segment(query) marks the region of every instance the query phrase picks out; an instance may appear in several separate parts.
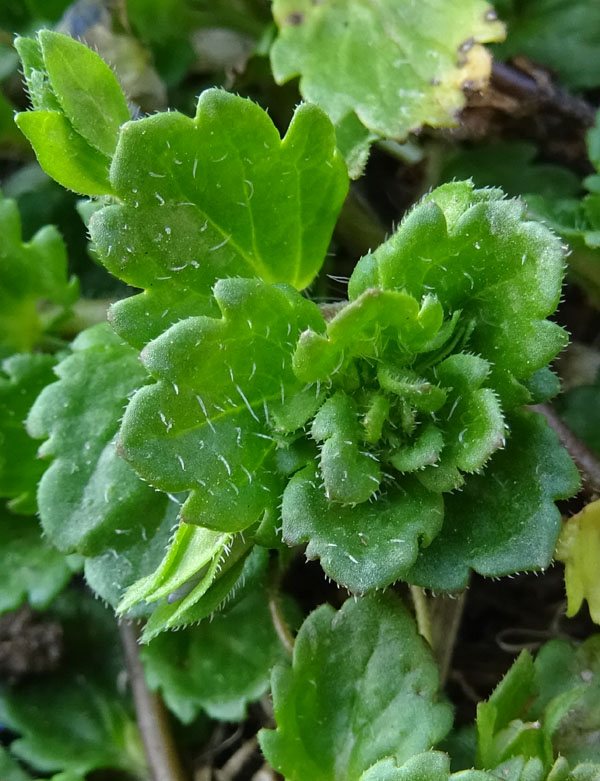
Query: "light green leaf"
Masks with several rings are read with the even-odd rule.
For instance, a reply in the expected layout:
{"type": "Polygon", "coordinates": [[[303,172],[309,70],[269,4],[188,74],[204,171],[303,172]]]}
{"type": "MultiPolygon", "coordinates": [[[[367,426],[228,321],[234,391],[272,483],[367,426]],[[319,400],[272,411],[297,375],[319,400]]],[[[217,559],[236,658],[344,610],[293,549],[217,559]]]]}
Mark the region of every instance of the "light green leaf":
{"type": "Polygon", "coordinates": [[[445,513],[443,529],[429,547],[422,549],[413,570],[406,577],[407,581],[436,590],[458,590],[466,586],[470,569],[488,577],[501,576],[515,571],[543,569],[550,565],[561,524],[561,516],[553,501],[572,495],[579,486],[579,475],[574,465],[554,434],[540,415],[522,412],[508,418],[509,434],[506,449],[495,455],[483,474],[470,476],[461,492],[445,496],[445,513]]]}
{"type": "Polygon", "coordinates": [[[3,361],[0,373],[0,496],[11,498],[9,506],[14,512],[33,513],[37,510],[36,495],[37,486],[46,465],[37,458],[37,445],[28,435],[25,429],[24,421],[31,406],[42,389],[55,379],[52,369],[55,363],[55,358],[49,355],[33,354],[17,354],[3,361]]]}
{"type": "Polygon", "coordinates": [[[64,556],[50,546],[41,536],[41,529],[36,517],[16,516],[0,508],[0,569],[2,573],[2,588],[0,592],[0,614],[17,609],[25,600],[35,609],[44,609],[62,589],[71,578],[72,570],[68,565],[64,556]]]}
{"type": "MultiPolygon", "coordinates": [[[[479,0],[458,1],[432,0],[418,4],[403,0],[384,0],[376,4],[362,0],[339,0],[317,4],[310,0],[273,0],[273,14],[280,33],[271,50],[272,69],[278,84],[300,75],[300,91],[305,99],[322,107],[337,126],[353,128],[356,124],[355,114],[365,127],[375,135],[400,139],[425,124],[436,126],[452,125],[465,102],[461,89],[464,83],[483,88],[489,76],[491,57],[480,44],[504,38],[504,28],[488,4],[479,0]]],[[[356,143],[347,143],[348,138],[357,138],[357,132],[341,132],[344,150],[356,149],[356,143]]],[[[356,155],[351,154],[352,169],[357,170],[356,155]]]]}
{"type": "Polygon", "coordinates": [[[232,606],[214,614],[211,620],[181,631],[162,634],[141,651],[148,685],[154,690],[160,689],[167,706],[184,722],[191,722],[202,709],[213,718],[231,721],[244,720],[246,713],[246,705],[260,698],[269,688],[270,672],[273,664],[283,660],[285,652],[274,630],[267,602],[265,587],[253,587],[232,606]]]}
{"type": "Polygon", "coordinates": [[[261,519],[264,512],[277,506],[282,488],[282,477],[277,473],[276,450],[286,442],[276,433],[278,425],[288,430],[301,427],[321,403],[314,389],[304,389],[291,370],[291,357],[299,332],[310,326],[316,330],[325,326],[317,307],[288,286],[275,286],[253,280],[231,279],[218,282],[213,291],[223,318],[193,317],[176,324],[146,347],[142,354],[144,365],[160,381],[139,391],[133,396],[124,417],[119,440],[119,451],[146,480],[164,491],[191,491],[180,513],[184,521],[227,532],[239,531],[261,519]]]}
{"type": "Polygon", "coordinates": [[[326,116],[314,106],[300,105],[283,140],[267,114],[254,103],[218,90],[207,90],[201,95],[194,120],[172,111],[124,125],[111,169],[111,184],[120,201],[94,214],[89,227],[99,256],[109,271],[130,284],[147,290],[144,294],[116,304],[112,311],[113,324],[126,339],[139,347],[184,316],[210,314],[210,291],[216,279],[231,276],[257,277],[270,282],[287,282],[300,289],[309,285],[321,267],[347,187],[344,163],[335,151],[334,131],[326,116]]]}
{"type": "Polygon", "coordinates": [[[384,759],[377,763],[360,777],[360,781],[446,781],[451,778],[457,781],[491,781],[498,776],[479,770],[468,770],[453,774],[450,773],[450,758],[441,752],[430,751],[421,754],[417,754],[404,763],[399,765],[394,758],[384,759]]]}
{"type": "Polygon", "coordinates": [[[49,439],[40,447],[40,455],[54,458],[41,480],[38,492],[38,503],[43,528],[53,544],[62,551],[96,555],[108,549],[127,547],[132,530],[139,527],[153,532],[162,522],[168,499],[143,483],[131,468],[116,453],[114,440],[128,396],[148,379],[134,349],[122,343],[107,324],[101,324],[81,333],[72,344],[73,353],[55,367],[59,380],[43,390],[29,414],[27,425],[30,436],[49,439]]]}
{"type": "Polygon", "coordinates": [[[556,558],[565,563],[565,581],[568,605],[567,616],[574,616],[580,609],[584,599],[587,600],[591,618],[596,624],[600,624],[600,575],[597,564],[600,560],[600,499],[589,504],[579,513],[571,518],[563,525],[555,553],[556,558]]]}
{"type": "Polygon", "coordinates": [[[320,607],[305,620],[296,639],[292,664],[275,667],[272,678],[273,701],[277,727],[275,731],[263,730],[259,735],[260,744],[269,762],[290,781],[356,781],[380,759],[392,757],[400,764],[419,752],[426,751],[446,734],[452,722],[451,711],[445,703],[439,702],[437,669],[424,642],[417,633],[413,619],[393,595],[378,595],[357,600],[348,599],[338,613],[327,604],[320,607]]]}
{"type": "Polygon", "coordinates": [[[22,242],[21,224],[16,202],[0,196],[0,229],[2,236],[2,243],[0,247],[0,358],[15,352],[26,352],[34,347],[44,330],[51,327],[78,295],[78,286],[75,279],[68,280],[66,251],[59,233],[53,226],[48,226],[37,232],[30,242],[22,242]],[[42,307],[42,299],[47,303],[42,307]]]}
{"type": "Polygon", "coordinates": [[[112,70],[95,52],[68,36],[48,30],[41,30],[38,35],[43,61],[51,87],[65,116],[79,135],[90,145],[109,157],[114,153],[120,126],[129,120],[130,116],[126,99],[112,70]]]}

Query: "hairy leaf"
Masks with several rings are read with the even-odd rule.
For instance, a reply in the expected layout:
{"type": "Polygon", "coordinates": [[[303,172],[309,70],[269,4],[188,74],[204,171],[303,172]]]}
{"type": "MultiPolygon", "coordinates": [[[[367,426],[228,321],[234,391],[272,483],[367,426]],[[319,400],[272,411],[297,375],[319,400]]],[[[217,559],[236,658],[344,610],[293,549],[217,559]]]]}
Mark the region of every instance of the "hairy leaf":
{"type": "Polygon", "coordinates": [[[319,557],[327,573],[354,591],[384,586],[401,576],[435,588],[450,589],[463,586],[470,567],[489,575],[548,566],[558,531],[558,515],[552,501],[577,489],[577,476],[571,461],[542,422],[526,424],[513,409],[556,391],[556,382],[546,366],[566,341],[565,331],[545,319],[558,304],[564,257],[559,242],[544,226],[525,220],[521,203],[505,200],[498,190],[476,190],[466,181],[440,187],[413,209],[390,240],[360,261],[349,284],[350,303],[341,307],[322,333],[309,329],[301,333],[293,360],[294,373],[325,400],[312,422],[311,435],[319,444],[318,470],[308,467],[294,476],[285,491],[282,512],[284,539],[290,544],[308,541],[308,557],[319,557]],[[513,487],[503,503],[488,505],[485,498],[508,483],[513,487]],[[463,496],[439,496],[466,485],[463,496]],[[503,448],[509,435],[509,456],[495,453],[503,448]],[[534,490],[524,476],[533,471],[534,490]]]}
{"type": "Polygon", "coordinates": [[[18,354],[4,360],[0,374],[0,496],[11,498],[9,505],[14,512],[33,513],[37,510],[36,497],[37,485],[45,468],[45,464],[36,458],[37,445],[28,435],[25,429],[24,421],[31,406],[42,389],[54,379],[52,368],[55,363],[55,358],[49,355],[31,354],[18,354]]]}
{"type": "Polygon", "coordinates": [[[146,486],[116,452],[114,440],[128,396],[148,379],[134,349],[122,343],[106,323],[83,331],[72,344],[73,353],[55,367],[59,380],[43,390],[30,412],[27,422],[28,432],[35,438],[48,438],[40,448],[40,454],[54,459],[43,476],[38,491],[38,502],[43,529],[59,550],[93,556],[111,548],[122,548],[128,545],[128,537],[138,526],[153,531],[162,523],[168,498],[146,486]]]}
{"type": "Polygon", "coordinates": [[[584,599],[588,602],[591,619],[597,624],[600,624],[600,575],[598,571],[598,563],[600,559],[600,501],[595,501],[588,505],[579,513],[567,521],[562,528],[555,554],[556,558],[565,563],[565,581],[568,603],[567,616],[573,616],[579,611],[584,599]]]}
{"type": "Polygon", "coordinates": [[[253,280],[231,279],[218,282],[213,291],[223,318],[193,317],[176,324],[143,350],[142,361],[159,383],[143,388],[132,398],[124,418],[119,441],[120,452],[145,479],[165,491],[191,491],[180,513],[184,521],[227,532],[239,531],[258,521],[267,509],[277,507],[283,479],[277,472],[276,453],[279,442],[272,426],[281,423],[289,429],[302,426],[320,403],[314,389],[303,390],[303,384],[294,376],[291,366],[292,352],[299,332],[309,326],[315,329],[325,326],[317,307],[288,286],[275,286],[253,280]]]}
{"type": "Polygon", "coordinates": [[[254,103],[218,90],[207,90],[201,95],[194,120],[173,111],[124,125],[111,169],[111,183],[120,201],[94,214],[89,227],[98,253],[108,270],[131,285],[145,289],[145,294],[117,303],[112,310],[112,321],[119,333],[136,346],[141,346],[182,317],[210,314],[210,290],[216,279],[237,275],[293,284],[298,290],[309,285],[321,267],[336,218],[348,188],[344,163],[335,151],[334,130],[324,114],[316,106],[300,105],[283,140],[267,114],[254,103]]]}
{"type": "Polygon", "coordinates": [[[450,774],[450,759],[447,755],[437,751],[430,751],[415,755],[402,764],[398,764],[395,759],[391,758],[384,759],[378,762],[371,768],[361,775],[360,781],[446,781],[453,778],[457,781],[491,781],[498,776],[479,770],[468,770],[450,774]]]}
{"type": "Polygon", "coordinates": [[[406,0],[384,0],[376,4],[362,0],[339,0],[317,4],[310,0],[273,0],[273,14],[280,33],[271,50],[271,63],[275,78],[280,84],[300,75],[300,89],[304,98],[322,107],[341,130],[344,148],[356,148],[361,142],[354,114],[372,134],[399,139],[423,125],[444,126],[455,124],[457,113],[465,103],[461,88],[464,84],[484,86],[489,76],[491,58],[480,44],[503,39],[504,32],[491,7],[480,0],[457,2],[432,0],[416,5],[406,0]],[[348,124],[352,126],[353,143],[348,143],[348,124]]]}
{"type": "Polygon", "coordinates": [[[51,547],[41,536],[41,530],[36,517],[16,516],[0,508],[0,569],[2,573],[2,588],[0,592],[0,613],[16,610],[25,600],[35,609],[44,609],[64,587],[71,577],[72,571],[63,555],[51,547]]]}
{"type": "Polygon", "coordinates": [[[18,38],[15,43],[23,65],[23,71],[33,110],[16,115],[16,122],[31,143],[42,167],[49,175],[65,187],[87,195],[104,195],[113,192],[108,180],[110,161],[115,149],[120,126],[130,118],[127,102],[115,76],[109,66],[92,50],[68,36],[48,30],[41,30],[35,38],[18,38]]]}
{"type": "Polygon", "coordinates": [[[487,577],[501,576],[515,571],[543,569],[550,565],[561,526],[561,516],[553,501],[572,495],[579,486],[579,474],[554,433],[539,414],[521,412],[508,418],[510,433],[506,450],[495,455],[483,474],[469,477],[462,492],[445,497],[444,527],[429,547],[421,550],[418,560],[406,579],[410,582],[434,589],[453,591],[464,588],[467,583],[470,568],[487,577]]]}
{"type": "Polygon", "coordinates": [[[338,613],[327,605],[321,606],[306,619],[296,638],[292,665],[276,666],[272,678],[273,698],[277,730],[260,732],[261,746],[269,762],[290,781],[356,781],[379,760],[390,757],[401,764],[417,753],[427,750],[445,735],[452,723],[449,707],[438,701],[438,680],[435,665],[411,618],[395,597],[379,595],[346,602],[338,613]]]}
{"type": "Polygon", "coordinates": [[[77,298],[78,286],[75,279],[68,280],[65,248],[59,233],[53,226],[44,227],[28,242],[22,242],[21,224],[16,202],[0,197],[0,230],[2,234],[2,243],[0,247],[0,358],[15,352],[24,352],[32,349],[45,329],[51,327],[54,321],[77,298]]]}
{"type": "Polygon", "coordinates": [[[283,660],[285,652],[274,630],[267,602],[267,595],[264,588],[253,587],[231,607],[227,607],[213,616],[211,621],[181,631],[162,634],[143,649],[142,654],[148,685],[153,689],[159,689],[168,707],[184,722],[191,722],[202,709],[213,718],[234,721],[244,719],[247,704],[260,698],[268,689],[272,664],[283,660]]]}

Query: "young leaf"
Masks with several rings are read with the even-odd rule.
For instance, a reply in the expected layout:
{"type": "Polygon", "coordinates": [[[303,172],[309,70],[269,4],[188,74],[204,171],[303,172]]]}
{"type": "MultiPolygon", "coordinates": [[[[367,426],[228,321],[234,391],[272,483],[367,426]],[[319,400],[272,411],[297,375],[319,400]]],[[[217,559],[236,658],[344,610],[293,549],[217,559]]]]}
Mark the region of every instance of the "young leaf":
{"type": "Polygon", "coordinates": [[[45,329],[74,301],[78,294],[78,286],[75,279],[68,280],[66,252],[61,236],[53,226],[44,227],[28,242],[22,242],[21,224],[16,202],[0,196],[0,230],[2,234],[2,244],[0,250],[0,358],[15,352],[25,352],[32,349],[45,329]],[[46,300],[56,307],[46,314],[40,306],[40,299],[46,300]]]}
{"type": "Polygon", "coordinates": [[[55,358],[49,355],[33,354],[17,354],[5,360],[0,371],[0,496],[11,498],[9,506],[14,512],[33,513],[37,510],[36,495],[37,486],[46,465],[36,458],[37,445],[28,435],[25,429],[24,421],[30,408],[41,390],[55,378],[52,369],[55,363],[55,358]]]}
{"type": "Polygon", "coordinates": [[[290,781],[356,781],[379,760],[390,757],[399,764],[428,749],[445,735],[451,725],[452,715],[447,705],[439,702],[437,669],[424,642],[417,632],[413,620],[398,601],[389,594],[347,601],[338,613],[328,605],[321,606],[306,619],[296,638],[292,665],[276,666],[272,678],[273,698],[277,730],[263,730],[259,735],[260,744],[269,762],[290,781]]]}
{"type": "Polygon", "coordinates": [[[415,565],[406,578],[410,582],[437,590],[458,590],[466,586],[470,569],[488,577],[501,576],[515,571],[543,569],[550,565],[561,524],[561,516],[553,501],[575,494],[579,484],[579,475],[573,463],[541,416],[531,413],[519,412],[508,419],[510,433],[506,449],[494,456],[484,474],[469,477],[462,492],[445,497],[445,515],[443,529],[430,546],[422,549],[415,565]]]}
{"type": "Polygon", "coordinates": [[[18,38],[15,43],[23,65],[23,71],[34,111],[18,113],[15,121],[31,143],[42,167],[48,174],[65,187],[87,195],[104,195],[113,193],[108,178],[109,165],[116,146],[119,129],[130,117],[126,100],[115,76],[109,66],[92,50],[68,36],[48,30],[41,30],[35,39],[18,38]]]}
{"type": "Polygon", "coordinates": [[[107,269],[131,285],[145,289],[145,294],[117,303],[112,310],[113,325],[124,338],[140,347],[182,317],[210,314],[210,289],[218,278],[233,276],[257,277],[270,282],[287,282],[300,290],[310,284],[321,267],[348,184],[344,163],[336,152],[333,127],[316,106],[300,105],[283,140],[267,114],[254,103],[218,90],[208,90],[201,94],[194,120],[173,111],[124,125],[111,169],[111,183],[120,201],[96,213],[89,224],[96,250],[107,269]]]}
{"type": "Polygon", "coordinates": [[[450,774],[450,759],[447,755],[437,751],[430,751],[414,755],[404,763],[399,765],[394,758],[387,758],[378,762],[371,768],[361,775],[360,781],[447,781],[452,778],[458,781],[491,781],[499,777],[493,774],[478,770],[468,770],[450,774]]]}
{"type": "Polygon", "coordinates": [[[148,379],[134,349],[122,343],[106,323],[83,331],[72,344],[73,353],[55,367],[60,379],[43,390],[29,413],[27,427],[31,437],[48,439],[40,448],[40,454],[54,459],[43,476],[38,489],[39,510],[44,531],[59,550],[93,556],[112,548],[127,547],[132,529],[142,526],[153,532],[163,520],[168,498],[155,492],[141,481],[132,469],[116,453],[114,440],[128,396],[148,379]]]}
{"type": "Polygon", "coordinates": [[[309,329],[301,333],[292,363],[297,378],[311,385],[324,401],[312,423],[312,437],[322,444],[317,472],[312,467],[296,473],[285,491],[282,512],[284,539],[290,543],[308,542],[307,555],[321,558],[325,571],[356,592],[386,585],[400,576],[434,588],[451,589],[463,586],[470,566],[488,575],[548,566],[558,531],[558,514],[551,500],[574,492],[578,481],[574,465],[542,422],[527,424],[512,410],[548,392],[546,364],[567,340],[564,330],[544,319],[558,304],[563,267],[561,244],[545,227],[524,220],[522,204],[504,200],[498,190],[474,190],[472,183],[455,183],[436,189],[407,216],[391,239],[360,261],[349,282],[350,301],[328,323],[324,334],[309,329]],[[440,495],[464,486],[469,500],[452,496],[444,501],[450,514],[442,527],[444,509],[440,495]],[[487,504],[489,494],[501,491],[507,479],[514,488],[502,503],[487,504]],[[504,447],[507,433],[511,455],[507,459],[495,452],[504,447]],[[537,494],[523,476],[534,469],[537,494]],[[524,464],[521,471],[512,467],[516,459],[524,464]],[[442,528],[441,537],[425,548],[442,528]],[[417,560],[419,541],[424,551],[417,560]]]}
{"type": "Polygon", "coordinates": [[[600,624],[600,575],[597,564],[600,560],[600,500],[589,504],[579,513],[567,521],[563,526],[555,553],[556,558],[565,563],[565,581],[568,605],[567,616],[574,616],[579,610],[585,598],[587,600],[591,618],[596,624],[600,624]]]}
{"type": "MultiPolygon", "coordinates": [[[[300,90],[305,99],[322,107],[337,126],[357,125],[354,114],[371,134],[401,139],[422,125],[445,126],[454,124],[457,112],[464,106],[463,84],[484,86],[489,76],[491,58],[480,44],[504,38],[504,28],[489,5],[479,0],[464,2],[442,2],[431,0],[415,5],[405,0],[388,0],[375,4],[363,1],[339,0],[334,3],[314,3],[309,0],[273,0],[273,14],[280,33],[271,50],[271,63],[276,82],[281,83],[300,75],[300,90]]],[[[348,131],[343,129],[344,148],[355,149],[363,142],[354,130],[355,143],[348,143],[348,131]]]]}
{"type": "Polygon", "coordinates": [[[268,690],[271,667],[276,663],[283,660],[285,652],[274,630],[264,588],[253,587],[233,605],[215,614],[211,620],[178,632],[165,633],[151,641],[141,652],[148,684],[152,690],[160,689],[167,706],[185,723],[191,722],[202,709],[212,718],[234,721],[244,719],[247,704],[260,698],[268,690]]]}
{"type": "Polygon", "coordinates": [[[136,777],[147,777],[140,737],[125,700],[118,690],[117,677],[124,668],[116,625],[109,613],[99,602],[82,594],[71,593],[60,596],[53,604],[50,615],[62,624],[65,637],[65,656],[61,672],[21,683],[13,687],[3,686],[0,690],[0,718],[3,723],[21,736],[12,742],[10,748],[13,754],[40,772],[64,771],[84,775],[99,767],[119,769],[136,777]]]}
{"type": "Polygon", "coordinates": [[[71,577],[72,571],[64,557],[41,538],[41,530],[36,518],[24,516],[15,516],[0,507],[0,570],[2,574],[2,588],[0,592],[0,614],[17,609],[25,600],[35,609],[44,609],[64,587],[71,577]]]}
{"type": "Polygon", "coordinates": [[[164,491],[192,490],[181,511],[183,520],[227,533],[242,530],[259,520],[267,509],[277,507],[283,480],[277,472],[276,451],[280,441],[272,425],[294,430],[302,426],[320,404],[317,392],[304,388],[291,369],[291,356],[299,332],[309,327],[317,331],[325,326],[317,307],[288,286],[276,286],[254,280],[232,279],[219,281],[213,292],[223,318],[191,317],[177,324],[147,346],[141,356],[146,367],[160,382],[142,389],[132,398],[124,417],[119,440],[119,450],[143,477],[164,491]]]}

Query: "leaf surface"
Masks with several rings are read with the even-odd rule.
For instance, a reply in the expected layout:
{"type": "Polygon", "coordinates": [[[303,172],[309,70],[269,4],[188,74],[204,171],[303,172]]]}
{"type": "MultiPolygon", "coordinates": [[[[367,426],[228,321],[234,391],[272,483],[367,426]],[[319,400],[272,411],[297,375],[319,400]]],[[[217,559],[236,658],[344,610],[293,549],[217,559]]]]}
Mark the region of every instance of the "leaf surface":
{"type": "Polygon", "coordinates": [[[292,663],[275,667],[272,678],[273,698],[277,730],[260,732],[260,744],[269,762],[290,781],[358,781],[364,772],[380,759],[392,757],[401,764],[415,754],[427,750],[448,732],[452,718],[448,706],[438,701],[438,679],[435,665],[410,616],[395,597],[379,595],[347,601],[338,613],[327,605],[321,606],[306,619],[296,638],[292,663]]]}
{"type": "Polygon", "coordinates": [[[36,496],[37,486],[46,465],[37,458],[37,445],[28,435],[24,425],[24,421],[31,406],[42,389],[56,378],[52,370],[56,359],[51,355],[31,354],[17,354],[3,361],[0,376],[0,496],[11,498],[9,506],[14,512],[33,513],[37,510],[36,496]]]}
{"type": "Polygon", "coordinates": [[[510,434],[506,449],[495,455],[484,474],[470,476],[461,492],[446,497],[444,526],[441,532],[428,548],[423,548],[413,569],[407,576],[408,581],[436,590],[458,590],[466,586],[470,568],[487,577],[498,577],[515,571],[543,569],[550,565],[561,524],[561,516],[553,501],[572,495],[579,486],[579,475],[574,465],[543,418],[537,414],[522,412],[509,417],[510,434]]]}
{"type": "Polygon", "coordinates": [[[119,450],[144,478],[165,492],[192,490],[182,509],[182,520],[223,532],[238,532],[259,520],[267,509],[277,507],[282,486],[275,458],[278,442],[275,426],[282,420],[288,429],[302,426],[318,406],[319,400],[313,389],[307,391],[292,372],[291,357],[298,333],[309,325],[318,330],[324,325],[317,307],[288,286],[275,286],[254,280],[230,279],[216,283],[214,294],[223,318],[193,317],[176,324],[146,347],[141,356],[145,366],[158,382],[140,390],[131,400],[124,418],[119,439],[119,450]]]}
{"type": "Polygon", "coordinates": [[[565,563],[565,581],[568,605],[567,616],[574,616],[580,609],[584,599],[587,600],[591,618],[596,624],[600,624],[600,575],[598,571],[598,561],[600,561],[600,500],[590,503],[579,513],[567,521],[562,528],[555,554],[556,558],[565,563]]]}
{"type": "Polygon", "coordinates": [[[144,647],[142,654],[148,685],[154,690],[159,689],[168,707],[185,723],[191,722],[202,709],[212,718],[234,721],[243,720],[246,713],[246,705],[260,698],[269,688],[270,672],[273,664],[283,660],[285,652],[274,630],[268,607],[266,589],[253,587],[231,607],[227,606],[207,621],[179,632],[164,633],[144,647]]]}
{"type": "Polygon", "coordinates": [[[60,379],[43,390],[29,414],[27,424],[30,435],[38,439],[47,438],[40,448],[40,454],[54,459],[43,475],[38,491],[38,503],[43,528],[53,544],[62,551],[96,555],[110,548],[127,547],[128,537],[137,526],[155,531],[163,519],[168,499],[145,485],[115,450],[114,440],[128,396],[148,379],[134,349],[122,343],[107,324],[100,324],[81,333],[73,343],[73,352],[55,368],[60,379]]]}
{"type": "Polygon", "coordinates": [[[0,228],[3,239],[0,248],[0,358],[15,352],[25,352],[32,349],[44,331],[77,297],[78,287],[76,280],[67,278],[67,261],[65,247],[58,231],[52,226],[46,226],[36,233],[30,242],[23,242],[19,214],[16,201],[0,197],[0,228]],[[55,311],[49,310],[47,315],[39,309],[40,299],[46,299],[57,307],[55,311]]]}
{"type": "Polygon", "coordinates": [[[41,531],[38,520],[33,517],[12,514],[4,509],[0,509],[0,569],[2,573],[2,588],[0,592],[0,614],[17,609],[26,601],[35,609],[44,609],[64,587],[71,578],[72,572],[64,556],[49,545],[41,536],[41,531]]]}
{"type": "Polygon", "coordinates": [[[314,3],[309,0],[273,0],[273,13],[280,34],[271,48],[272,69],[278,84],[300,75],[300,91],[305,99],[322,107],[336,125],[343,127],[344,146],[354,148],[360,143],[355,130],[352,134],[358,141],[348,145],[348,125],[355,126],[353,115],[374,135],[401,139],[424,124],[443,126],[455,124],[455,116],[465,103],[461,88],[466,82],[481,87],[488,81],[491,60],[481,43],[501,40],[505,32],[489,5],[479,0],[464,2],[447,2],[432,0],[415,5],[405,0],[384,0],[376,4],[361,0],[337,0],[325,3],[314,3]]]}
{"type": "Polygon", "coordinates": [[[347,187],[345,165],[335,150],[334,131],[326,116],[316,106],[300,105],[283,140],[267,114],[254,103],[218,90],[208,90],[201,94],[194,120],[173,111],[124,125],[111,169],[111,183],[120,202],[95,213],[89,227],[100,258],[109,271],[135,287],[146,289],[144,294],[114,305],[111,320],[123,338],[140,347],[182,317],[210,314],[210,290],[217,279],[231,276],[258,277],[267,282],[287,282],[300,290],[310,284],[321,267],[347,187]]]}

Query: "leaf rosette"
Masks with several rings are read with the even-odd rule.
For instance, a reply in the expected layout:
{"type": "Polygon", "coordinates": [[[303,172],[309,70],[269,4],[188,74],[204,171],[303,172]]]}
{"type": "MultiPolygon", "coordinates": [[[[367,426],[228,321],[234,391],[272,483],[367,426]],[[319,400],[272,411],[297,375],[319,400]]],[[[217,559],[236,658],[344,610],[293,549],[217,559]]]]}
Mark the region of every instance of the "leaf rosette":
{"type": "MultiPolygon", "coordinates": [[[[428,545],[443,526],[443,494],[462,488],[469,475],[482,472],[494,454],[505,446],[517,408],[538,399],[553,378],[546,367],[568,340],[565,331],[545,318],[558,306],[564,263],[560,243],[544,226],[525,220],[522,203],[504,198],[500,190],[475,190],[470,182],[448,184],[431,193],[410,213],[390,240],[360,261],[349,282],[349,301],[320,333],[310,329],[301,334],[293,361],[295,375],[325,399],[311,423],[310,433],[319,446],[318,468],[308,467],[294,475],[285,492],[283,502],[283,538],[290,544],[308,541],[308,556],[319,557],[328,575],[359,593],[409,575],[421,545],[428,545]]],[[[545,513],[547,534],[555,541],[558,530],[552,499],[577,483],[568,463],[569,487],[558,483],[545,513]]],[[[506,550],[501,564],[491,564],[498,543],[493,532],[480,568],[488,574],[506,573],[506,550]]],[[[533,446],[529,455],[541,462],[542,454],[533,446]]],[[[545,566],[538,558],[528,566],[545,566]]]]}

